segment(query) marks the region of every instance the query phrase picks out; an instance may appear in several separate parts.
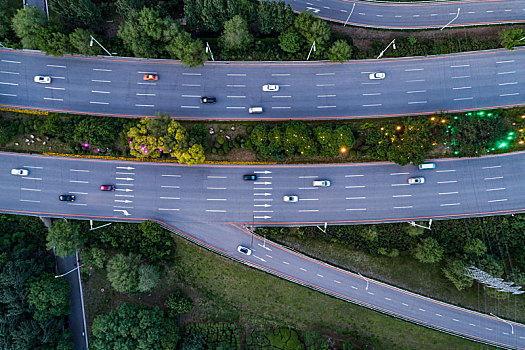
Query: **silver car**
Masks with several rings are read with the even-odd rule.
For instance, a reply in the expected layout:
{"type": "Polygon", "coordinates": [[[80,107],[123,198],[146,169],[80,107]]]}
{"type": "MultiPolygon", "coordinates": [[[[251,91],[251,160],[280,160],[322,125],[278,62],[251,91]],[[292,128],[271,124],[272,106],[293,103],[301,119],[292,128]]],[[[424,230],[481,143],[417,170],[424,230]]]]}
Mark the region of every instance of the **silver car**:
{"type": "Polygon", "coordinates": [[[275,92],[279,91],[279,85],[273,84],[265,84],[267,85],[263,85],[262,90],[266,92],[275,92]]]}
{"type": "Polygon", "coordinates": [[[298,202],[298,196],[294,195],[286,195],[283,197],[283,201],[285,202],[289,202],[293,203],[298,202]]]}
{"type": "Polygon", "coordinates": [[[370,74],[369,75],[369,79],[372,80],[381,80],[385,78],[386,77],[386,73],[382,72],[375,72],[370,74]]]}
{"type": "Polygon", "coordinates": [[[417,184],[423,184],[425,181],[424,177],[412,177],[408,179],[408,184],[412,184],[410,185],[417,184]]]}
{"type": "Polygon", "coordinates": [[[25,169],[12,169],[11,172],[12,175],[22,176],[26,176],[29,175],[29,171],[25,169]]]}
{"type": "Polygon", "coordinates": [[[245,255],[251,255],[252,252],[251,249],[248,248],[243,246],[239,245],[237,249],[238,252],[245,255]]]}
{"type": "Polygon", "coordinates": [[[49,76],[35,76],[34,78],[34,82],[36,83],[40,83],[47,84],[51,83],[51,77],[49,76]]]}

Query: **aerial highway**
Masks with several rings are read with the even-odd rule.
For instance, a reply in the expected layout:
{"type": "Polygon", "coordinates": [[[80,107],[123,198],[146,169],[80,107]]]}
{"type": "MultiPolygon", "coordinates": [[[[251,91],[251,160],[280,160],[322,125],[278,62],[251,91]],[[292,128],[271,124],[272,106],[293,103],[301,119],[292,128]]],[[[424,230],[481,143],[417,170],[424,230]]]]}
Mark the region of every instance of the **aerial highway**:
{"type": "Polygon", "coordinates": [[[454,112],[525,105],[525,67],[522,63],[525,59],[525,47],[512,50],[496,50],[436,56],[392,59],[349,61],[343,64],[326,62],[207,62],[204,66],[188,68],[175,61],[112,57],[54,57],[35,52],[0,49],[0,107],[27,108],[50,111],[133,117],[153,116],[158,112],[165,112],[178,119],[246,120],[335,119],[429,114],[444,111],[454,112]],[[46,84],[34,82],[34,76],[48,76],[52,82],[46,84]],[[217,102],[213,104],[200,103],[203,96],[215,97],[217,102]],[[263,91],[262,87],[267,84],[279,85],[278,91],[263,91]],[[157,81],[146,81],[143,77],[146,73],[158,76],[157,81]],[[262,107],[262,114],[249,114],[250,107],[262,107]],[[373,73],[384,73],[384,79],[370,79],[373,73]]]}
{"type": "Polygon", "coordinates": [[[393,29],[414,29],[441,28],[447,25],[451,27],[456,26],[469,26],[525,22],[525,5],[523,1],[515,0],[445,1],[398,2],[388,1],[314,0],[284,0],[297,12],[308,11],[324,19],[349,25],[378,28],[393,29]]]}
{"type": "Polygon", "coordinates": [[[525,152],[470,159],[450,159],[436,160],[436,169],[420,170],[413,166],[402,167],[387,163],[307,165],[198,165],[190,167],[176,164],[97,160],[8,153],[0,153],[0,212],[85,219],[139,222],[143,220],[154,220],[180,235],[214,251],[272,274],[354,303],[412,322],[445,332],[504,348],[525,349],[525,325],[474,312],[393,287],[328,265],[251,235],[248,227],[252,225],[299,225],[390,222],[506,214],[525,212],[525,183],[521,180],[525,169],[525,152]],[[312,181],[322,179],[331,180],[330,187],[314,187],[312,181]],[[408,178],[423,175],[425,184],[409,185],[408,178]],[[239,245],[252,248],[252,255],[243,255],[237,251],[239,245]],[[25,176],[11,175],[11,169],[26,169],[29,173],[25,176]],[[75,202],[59,201],[59,195],[75,195],[75,202]],[[296,195],[299,201],[293,203],[282,201],[285,195],[296,195]],[[99,191],[99,185],[114,185],[116,191],[99,191]],[[256,181],[242,180],[245,174],[257,175],[256,181]]]}

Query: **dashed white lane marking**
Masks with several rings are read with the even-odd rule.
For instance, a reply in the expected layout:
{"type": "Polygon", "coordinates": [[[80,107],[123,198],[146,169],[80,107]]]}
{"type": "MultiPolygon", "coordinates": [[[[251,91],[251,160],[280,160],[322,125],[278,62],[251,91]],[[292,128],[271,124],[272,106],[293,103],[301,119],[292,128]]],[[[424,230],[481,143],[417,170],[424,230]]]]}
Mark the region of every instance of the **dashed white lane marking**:
{"type": "Polygon", "coordinates": [[[66,66],[59,65],[55,65],[47,64],[49,65],[45,65],[49,67],[60,68],[66,68],[66,66]]]}
{"type": "Polygon", "coordinates": [[[273,257],[267,254],[264,255],[267,256],[269,258],[273,258],[273,257]]]}
{"type": "Polygon", "coordinates": [[[93,71],[99,71],[110,72],[113,70],[109,69],[105,69],[93,68],[93,71]]]}
{"type": "Polygon", "coordinates": [[[392,184],[390,185],[394,187],[397,186],[409,186],[409,184],[407,183],[404,183],[400,184],[392,184]]]}
{"type": "Polygon", "coordinates": [[[181,209],[175,208],[158,208],[159,211],[178,211],[181,209]]]}
{"type": "Polygon", "coordinates": [[[350,189],[353,188],[364,188],[367,186],[363,185],[356,185],[352,186],[346,186],[344,187],[350,189]]]}
{"type": "MultiPolygon", "coordinates": [[[[485,329],[489,331],[493,331],[493,329],[485,327],[485,329]]],[[[520,338],[522,338],[521,336],[520,338]]]]}
{"type": "Polygon", "coordinates": [[[136,73],[143,74],[159,74],[155,71],[139,71],[136,73]]]}
{"type": "Polygon", "coordinates": [[[99,80],[93,79],[90,81],[95,82],[105,83],[109,83],[112,81],[106,80],[99,80]]]}
{"type": "Polygon", "coordinates": [[[430,16],[438,16],[438,14],[430,14],[430,16]]]}
{"type": "Polygon", "coordinates": [[[322,278],[323,277],[325,276],[318,274],[316,274],[317,276],[322,278]]]}
{"type": "Polygon", "coordinates": [[[434,314],[439,317],[444,317],[440,314],[436,313],[434,314]]]}
{"type": "Polygon", "coordinates": [[[27,202],[40,203],[40,201],[38,200],[30,200],[20,199],[20,201],[27,202]]]}
{"type": "Polygon", "coordinates": [[[469,324],[469,325],[475,327],[477,325],[470,323],[469,324]]]}
{"type": "Polygon", "coordinates": [[[317,95],[318,98],[323,98],[332,97],[336,97],[336,95],[334,94],[332,95],[317,95]]]}
{"type": "Polygon", "coordinates": [[[505,9],[504,12],[511,12],[513,11],[509,9],[505,9]]]}
{"type": "Polygon", "coordinates": [[[412,206],[402,206],[398,207],[392,207],[395,209],[409,209],[414,207],[412,206]]]}
{"type": "Polygon", "coordinates": [[[439,181],[436,183],[440,184],[455,183],[458,181],[456,180],[450,180],[448,181],[439,181]]]}
{"type": "Polygon", "coordinates": [[[230,109],[244,109],[247,107],[235,106],[228,106],[225,108],[230,109]]]}
{"type": "Polygon", "coordinates": [[[417,93],[424,93],[428,90],[417,90],[415,91],[409,91],[405,92],[408,94],[417,93]]]}
{"type": "Polygon", "coordinates": [[[181,105],[180,108],[196,109],[198,109],[201,107],[199,106],[193,106],[181,105]]]}
{"type": "Polygon", "coordinates": [[[406,306],[410,306],[408,304],[404,303],[402,303],[402,305],[406,306]]]}
{"type": "Polygon", "coordinates": [[[386,297],[383,299],[390,301],[391,301],[391,299],[387,297],[386,297]]]}
{"type": "Polygon", "coordinates": [[[228,199],[224,198],[208,198],[205,200],[210,201],[225,201],[228,199]]]}
{"type": "Polygon", "coordinates": [[[407,172],[402,172],[400,173],[390,173],[391,176],[398,175],[409,175],[409,173],[407,172]]]}
{"type": "Polygon", "coordinates": [[[63,101],[63,99],[57,98],[50,98],[44,97],[46,98],[42,98],[45,100],[58,101],[63,101]]]}
{"type": "Polygon", "coordinates": [[[438,193],[438,195],[445,195],[454,194],[458,194],[458,192],[445,192],[443,193],[438,193]]]}
{"type": "Polygon", "coordinates": [[[0,93],[0,95],[5,96],[9,96],[14,97],[18,96],[16,94],[12,94],[0,93]]]}
{"type": "Polygon", "coordinates": [[[335,75],[335,73],[316,73],[316,76],[324,76],[331,75],[335,75]]]}
{"type": "Polygon", "coordinates": [[[317,87],[324,87],[335,86],[335,84],[316,84],[317,87]]]}
{"type": "Polygon", "coordinates": [[[474,98],[472,97],[465,97],[461,98],[455,98],[452,100],[457,101],[467,100],[471,100],[474,98]]]}
{"type": "Polygon", "coordinates": [[[418,71],[422,71],[425,69],[421,68],[413,68],[411,69],[405,69],[405,72],[418,71]]]}
{"type": "Polygon", "coordinates": [[[316,198],[299,198],[300,201],[317,201],[320,199],[316,198]]]}
{"type": "Polygon", "coordinates": [[[172,188],[176,189],[180,188],[180,186],[164,185],[159,186],[162,188],[172,188]]]}
{"type": "MultiPolygon", "coordinates": [[[[115,197],[123,197],[134,198],[134,195],[123,195],[115,194],[115,197]]],[[[81,194],[88,194],[86,193],[78,193],[81,194]]],[[[73,193],[75,192],[70,192],[73,193]]]]}
{"type": "Polygon", "coordinates": [[[289,262],[283,261],[283,263],[289,265],[289,262]]]}
{"type": "Polygon", "coordinates": [[[199,87],[202,85],[198,84],[182,84],[182,86],[191,87],[199,87]]]}
{"type": "Polygon", "coordinates": [[[382,106],[382,104],[378,103],[380,104],[371,104],[361,105],[364,107],[371,107],[382,106]]]}
{"type": "Polygon", "coordinates": [[[421,16],[416,14],[414,15],[412,16],[414,17],[419,17],[421,16]]]}
{"type": "Polygon", "coordinates": [[[506,332],[502,332],[503,333],[501,334],[508,335],[510,334],[506,332]]]}
{"type": "Polygon", "coordinates": [[[366,199],[366,197],[347,197],[344,199],[349,200],[353,200],[362,199],[366,199]]]}
{"type": "Polygon", "coordinates": [[[333,281],[336,283],[342,283],[340,281],[336,280],[333,281]]]}
{"type": "Polygon", "coordinates": [[[68,193],[75,194],[86,195],[89,193],[83,192],[70,192],[68,193]]]}
{"type": "Polygon", "coordinates": [[[491,10],[487,10],[486,13],[492,13],[495,11],[491,10]]]}
{"type": "Polygon", "coordinates": [[[227,76],[238,77],[244,77],[247,75],[243,73],[228,73],[227,76]]]}
{"type": "Polygon", "coordinates": [[[74,180],[69,180],[70,183],[81,183],[85,184],[89,183],[88,181],[74,180]]]}
{"type": "Polygon", "coordinates": [[[445,204],[440,204],[440,206],[456,206],[461,204],[459,203],[449,203],[445,204]]]}
{"type": "Polygon", "coordinates": [[[0,81],[0,85],[6,85],[17,86],[20,84],[15,83],[1,82],[0,81]]]}
{"type": "Polygon", "coordinates": [[[498,95],[501,97],[512,96],[520,95],[519,94],[517,91],[516,93],[512,93],[502,94],[498,95]]]}
{"type": "Polygon", "coordinates": [[[284,73],[276,73],[272,74],[272,76],[289,76],[292,74],[284,73]]]}
{"type": "Polygon", "coordinates": [[[449,66],[452,68],[468,67],[470,67],[470,65],[468,64],[465,64],[461,65],[455,65],[449,66]]]}
{"type": "Polygon", "coordinates": [[[181,97],[188,98],[197,98],[201,96],[197,95],[181,95],[181,97]]]}
{"type": "Polygon", "coordinates": [[[497,202],[501,202],[509,200],[507,199],[498,199],[496,200],[488,200],[489,203],[497,202]]]}
{"type": "Polygon", "coordinates": [[[75,172],[84,172],[88,173],[90,172],[89,170],[79,169],[70,169],[70,171],[75,172]]]}
{"type": "Polygon", "coordinates": [[[344,210],[348,211],[365,211],[368,209],[364,208],[348,208],[344,210]]]}
{"type": "Polygon", "coordinates": [[[176,200],[180,200],[180,198],[178,197],[158,197],[161,199],[176,200]]]}
{"type": "Polygon", "coordinates": [[[473,87],[469,86],[464,86],[462,87],[454,87],[453,90],[457,90],[470,89],[473,87]]]}
{"type": "Polygon", "coordinates": [[[453,76],[452,79],[458,79],[468,78],[472,77],[468,75],[464,75],[462,76],[453,76]]]}
{"type": "Polygon", "coordinates": [[[43,167],[39,166],[32,166],[24,165],[23,167],[27,168],[38,169],[43,169],[43,167]]]}
{"type": "Polygon", "coordinates": [[[440,173],[452,172],[456,172],[456,171],[455,169],[449,169],[445,170],[438,170],[435,172],[440,173]]]}
{"type": "Polygon", "coordinates": [[[45,87],[46,89],[59,90],[65,90],[65,88],[61,87],[51,87],[47,86],[49,87],[45,87]]]}
{"type": "Polygon", "coordinates": [[[428,102],[426,101],[411,101],[413,102],[408,102],[408,104],[425,104],[428,102]]]}
{"type": "Polygon", "coordinates": [[[90,104],[96,104],[107,105],[110,103],[108,102],[102,102],[94,101],[90,101],[90,104]]]}
{"type": "Polygon", "coordinates": [[[16,61],[6,60],[2,59],[1,62],[10,63],[19,64],[22,62],[16,61]]]}
{"type": "Polygon", "coordinates": [[[112,92],[106,91],[101,91],[93,90],[90,92],[94,93],[109,94],[112,92]]]}
{"type": "Polygon", "coordinates": [[[473,14],[477,12],[474,11],[473,11],[466,12],[469,14],[473,14]]]}
{"type": "Polygon", "coordinates": [[[419,308],[417,309],[421,310],[419,311],[426,312],[426,310],[419,308]]]}
{"type": "Polygon", "coordinates": [[[191,76],[201,76],[201,73],[182,73],[182,75],[191,76]]]}
{"type": "Polygon", "coordinates": [[[500,86],[511,85],[515,85],[519,83],[517,82],[506,82],[508,83],[503,83],[497,84],[500,86]]]}
{"type": "Polygon", "coordinates": [[[154,105],[139,104],[135,104],[136,107],[154,107],[154,105]]]}
{"type": "Polygon", "coordinates": [[[299,212],[319,212],[319,210],[315,210],[311,209],[313,210],[299,210],[299,212]]]}
{"type": "Polygon", "coordinates": [[[426,81],[423,79],[416,79],[414,80],[409,80],[405,82],[407,83],[422,82],[426,81]]]}
{"type": "MultiPolygon", "coordinates": [[[[83,206],[87,206],[87,204],[81,203],[68,203],[68,205],[72,205],[83,206]]],[[[132,207],[127,207],[130,208],[134,208],[132,207]]]]}
{"type": "Polygon", "coordinates": [[[303,268],[298,268],[303,271],[307,271],[307,270],[303,268]]]}
{"type": "Polygon", "coordinates": [[[504,61],[497,61],[496,64],[511,63],[515,62],[515,60],[508,60],[504,61]]]}
{"type": "Polygon", "coordinates": [[[483,169],[488,169],[499,168],[503,167],[501,165],[498,165],[494,166],[487,166],[481,168],[483,169]]]}
{"type": "Polygon", "coordinates": [[[381,95],[381,93],[363,93],[362,96],[377,96],[381,95]]]}
{"type": "Polygon", "coordinates": [[[231,85],[226,85],[227,87],[240,88],[246,87],[246,85],[238,84],[229,84],[231,85]]]}
{"type": "Polygon", "coordinates": [[[207,178],[210,179],[225,179],[228,177],[226,176],[216,176],[208,175],[207,178]]]}
{"type": "Polygon", "coordinates": [[[486,191],[497,191],[504,190],[507,188],[494,188],[490,189],[486,189],[486,191]]]}
{"type": "Polygon", "coordinates": [[[495,177],[489,177],[483,179],[485,180],[492,180],[499,179],[503,179],[503,176],[499,176],[495,177]]]}
{"type": "Polygon", "coordinates": [[[227,98],[246,98],[246,96],[244,95],[228,95],[227,98]]]}
{"type": "Polygon", "coordinates": [[[406,195],[392,195],[393,198],[406,197],[412,197],[412,195],[408,194],[404,194],[406,195]]]}
{"type": "Polygon", "coordinates": [[[317,178],[319,176],[298,176],[298,178],[303,179],[317,178]]]}
{"type": "Polygon", "coordinates": [[[338,106],[332,105],[325,105],[323,106],[318,106],[315,108],[321,108],[319,109],[324,108],[335,108],[338,106]]]}
{"type": "Polygon", "coordinates": [[[517,72],[513,71],[508,71],[506,72],[499,72],[496,74],[500,75],[513,74],[517,72]]]}
{"type": "Polygon", "coordinates": [[[206,212],[219,213],[225,213],[228,211],[224,210],[206,210],[206,212]]]}
{"type": "Polygon", "coordinates": [[[37,189],[25,188],[21,188],[21,190],[26,191],[36,191],[40,192],[41,190],[42,189],[37,189]]]}
{"type": "Polygon", "coordinates": [[[372,292],[368,292],[370,291],[366,292],[371,295],[376,295],[372,292]]]}
{"type": "Polygon", "coordinates": [[[452,318],[453,321],[458,322],[459,322],[459,320],[452,318]]]}
{"type": "Polygon", "coordinates": [[[357,291],[358,288],[354,286],[351,286],[352,289],[356,289],[357,291]]]}
{"type": "Polygon", "coordinates": [[[293,96],[285,95],[273,95],[272,98],[290,98],[293,96]]]}
{"type": "Polygon", "coordinates": [[[4,71],[0,71],[0,73],[5,74],[9,74],[18,75],[21,73],[17,72],[4,71]]]}
{"type": "Polygon", "coordinates": [[[362,177],[365,175],[363,174],[353,174],[351,175],[345,175],[345,178],[358,177],[362,177]]]}

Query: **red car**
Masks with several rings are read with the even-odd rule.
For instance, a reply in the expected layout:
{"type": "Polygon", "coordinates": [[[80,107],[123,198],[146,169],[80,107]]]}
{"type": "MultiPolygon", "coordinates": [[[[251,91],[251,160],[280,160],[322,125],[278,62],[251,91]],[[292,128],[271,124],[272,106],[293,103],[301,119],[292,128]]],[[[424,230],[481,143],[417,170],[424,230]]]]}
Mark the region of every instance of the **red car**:
{"type": "Polygon", "coordinates": [[[115,189],[113,185],[101,185],[100,188],[101,191],[114,191],[115,189]]]}
{"type": "Polygon", "coordinates": [[[150,81],[157,81],[158,79],[158,75],[154,74],[147,74],[143,75],[143,80],[150,81]]]}

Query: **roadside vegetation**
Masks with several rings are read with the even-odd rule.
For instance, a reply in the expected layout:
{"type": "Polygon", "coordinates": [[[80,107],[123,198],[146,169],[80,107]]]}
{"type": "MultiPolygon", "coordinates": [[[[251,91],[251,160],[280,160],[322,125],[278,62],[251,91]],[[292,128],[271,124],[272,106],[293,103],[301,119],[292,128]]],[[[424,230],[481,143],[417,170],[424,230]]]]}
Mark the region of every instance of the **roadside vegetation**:
{"type": "Polygon", "coordinates": [[[386,51],[385,57],[421,56],[490,49],[505,47],[510,49],[521,44],[519,40],[525,36],[524,26],[512,25],[500,30],[499,35],[435,35],[431,38],[414,34],[409,36],[387,32],[382,38],[375,35],[378,31],[371,29],[366,31],[377,38],[366,40],[363,46],[354,44],[351,29],[321,20],[308,12],[297,15],[284,2],[237,0],[129,0],[106,1],[76,0],[49,0],[50,20],[38,8],[27,7],[21,10],[19,2],[8,2],[1,0],[0,5],[0,42],[6,47],[17,49],[39,49],[51,55],[61,56],[65,54],[108,55],[101,47],[91,41],[91,36],[95,37],[109,52],[121,56],[180,59],[186,66],[195,67],[212,58],[205,48],[208,44],[216,60],[257,60],[268,61],[305,60],[310,53],[312,59],[330,60],[336,62],[352,59],[376,58],[394,37],[398,49],[386,51]],[[314,40],[316,49],[311,51],[314,40]]]}
{"type": "Polygon", "coordinates": [[[50,113],[46,116],[24,114],[0,111],[0,149],[7,151],[82,155],[93,155],[147,159],[168,160],[191,165],[211,161],[267,161],[287,163],[302,162],[343,162],[390,161],[401,165],[418,164],[429,158],[450,157],[468,157],[507,152],[525,149],[525,107],[510,109],[400,118],[311,122],[293,121],[268,123],[240,122],[229,123],[176,121],[165,115],[140,120],[120,118],[96,117],[50,113]]]}

